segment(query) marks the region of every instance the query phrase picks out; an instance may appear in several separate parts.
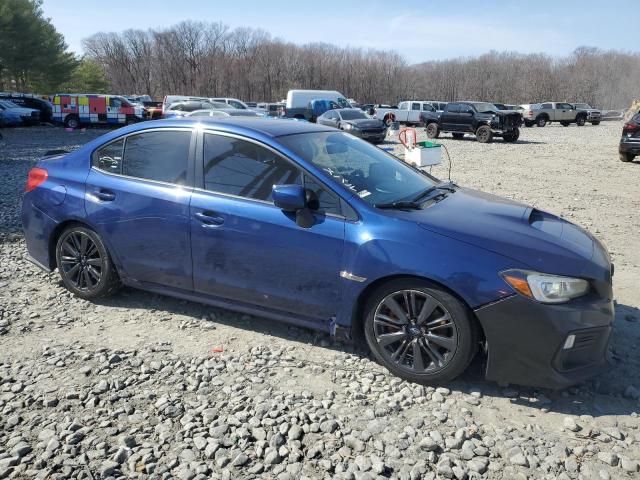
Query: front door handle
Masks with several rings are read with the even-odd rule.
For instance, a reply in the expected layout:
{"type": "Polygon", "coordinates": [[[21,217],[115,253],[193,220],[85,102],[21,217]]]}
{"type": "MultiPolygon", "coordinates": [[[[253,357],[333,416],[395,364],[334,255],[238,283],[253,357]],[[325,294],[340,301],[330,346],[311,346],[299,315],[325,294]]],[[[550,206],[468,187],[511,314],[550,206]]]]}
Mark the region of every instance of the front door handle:
{"type": "Polygon", "coordinates": [[[116,200],[115,199],[116,197],[115,193],[109,190],[105,189],[99,189],[94,192],[94,196],[100,200],[101,201],[106,201],[104,202],[116,200]]]}
{"type": "Polygon", "coordinates": [[[224,222],[224,218],[218,215],[217,213],[209,211],[205,211],[203,212],[199,212],[194,214],[195,218],[199,220],[205,227],[213,227],[222,225],[224,222]]]}

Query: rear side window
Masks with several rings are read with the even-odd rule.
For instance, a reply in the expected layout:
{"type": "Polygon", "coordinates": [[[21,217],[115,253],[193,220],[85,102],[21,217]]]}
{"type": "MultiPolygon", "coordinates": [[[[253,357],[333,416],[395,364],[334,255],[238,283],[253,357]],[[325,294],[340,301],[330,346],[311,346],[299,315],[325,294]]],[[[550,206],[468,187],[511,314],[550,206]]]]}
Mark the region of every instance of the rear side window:
{"type": "Polygon", "coordinates": [[[229,194],[252,199],[266,201],[272,201],[272,186],[280,184],[302,184],[301,172],[286,160],[269,150],[254,143],[235,138],[211,134],[205,134],[204,141],[204,175],[205,189],[214,192],[229,194]]]}
{"type": "Polygon", "coordinates": [[[191,131],[157,131],[133,135],[126,138],[124,150],[124,157],[122,163],[122,174],[133,177],[181,185],[185,185],[187,180],[187,171],[191,131]]]}
{"type": "Polygon", "coordinates": [[[460,105],[458,104],[449,104],[447,107],[447,111],[451,113],[459,113],[460,111],[460,105]]]}
{"type": "Polygon", "coordinates": [[[419,103],[412,103],[411,109],[415,111],[420,111],[421,109],[421,107],[419,103]]]}
{"type": "Polygon", "coordinates": [[[122,156],[124,145],[124,138],[115,142],[113,142],[99,149],[94,156],[93,165],[99,169],[107,172],[121,174],[122,172],[122,156]]]}
{"type": "Polygon", "coordinates": [[[541,110],[542,109],[551,109],[553,108],[551,103],[544,103],[540,105],[541,110]]]}

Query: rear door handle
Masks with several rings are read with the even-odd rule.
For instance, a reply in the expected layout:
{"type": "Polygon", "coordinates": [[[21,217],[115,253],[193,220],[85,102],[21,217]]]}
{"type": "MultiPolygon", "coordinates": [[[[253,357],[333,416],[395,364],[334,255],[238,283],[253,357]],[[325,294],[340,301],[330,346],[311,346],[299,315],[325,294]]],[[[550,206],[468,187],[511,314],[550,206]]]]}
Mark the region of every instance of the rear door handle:
{"type": "Polygon", "coordinates": [[[115,193],[109,190],[103,189],[99,189],[94,192],[95,197],[102,201],[111,201],[115,200],[116,196],[115,193]]]}
{"type": "Polygon", "coordinates": [[[224,222],[224,218],[218,215],[217,213],[209,211],[205,211],[203,212],[199,212],[194,214],[195,218],[196,218],[206,227],[213,227],[222,225],[224,222]]]}

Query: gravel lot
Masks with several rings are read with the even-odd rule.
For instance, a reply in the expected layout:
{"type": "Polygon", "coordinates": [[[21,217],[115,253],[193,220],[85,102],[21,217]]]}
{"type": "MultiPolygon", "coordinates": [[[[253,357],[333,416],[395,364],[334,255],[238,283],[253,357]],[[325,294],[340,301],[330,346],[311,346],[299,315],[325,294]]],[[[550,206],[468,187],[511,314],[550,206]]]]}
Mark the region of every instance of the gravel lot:
{"type": "MultiPolygon", "coordinates": [[[[453,161],[452,178],[459,183],[536,205],[587,227],[607,244],[616,263],[615,290],[618,306],[612,345],[613,367],[610,373],[567,391],[555,392],[486,383],[482,377],[483,358],[478,357],[464,377],[445,388],[422,387],[398,380],[348,344],[335,342],[325,335],[248,316],[129,289],[97,304],[75,299],[63,289],[56,274],[46,275],[22,259],[25,247],[20,228],[19,210],[26,173],[37,157],[49,149],[80,145],[105,131],[69,132],[49,127],[5,130],[0,152],[0,478],[279,478],[394,478],[597,479],[638,478],[640,455],[640,360],[637,354],[640,296],[637,281],[640,276],[640,163],[624,164],[617,159],[617,144],[622,124],[615,122],[598,126],[527,128],[517,144],[479,144],[471,139],[442,138],[453,161]]],[[[442,178],[447,178],[447,162],[433,171],[442,178]]]]}

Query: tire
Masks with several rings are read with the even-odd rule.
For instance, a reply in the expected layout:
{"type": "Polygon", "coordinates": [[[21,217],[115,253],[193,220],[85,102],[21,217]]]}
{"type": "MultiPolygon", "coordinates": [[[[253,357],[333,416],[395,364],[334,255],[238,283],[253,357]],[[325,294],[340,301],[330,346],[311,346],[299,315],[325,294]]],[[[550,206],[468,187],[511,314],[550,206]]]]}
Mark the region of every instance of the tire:
{"type": "Polygon", "coordinates": [[[476,131],[476,138],[479,143],[491,143],[493,139],[493,134],[490,127],[488,125],[484,125],[479,127],[476,131]]]}
{"type": "Polygon", "coordinates": [[[594,126],[596,126],[600,124],[600,121],[594,121],[590,123],[594,126]]]}
{"type": "Polygon", "coordinates": [[[437,123],[432,123],[427,124],[426,131],[427,137],[432,139],[434,138],[438,138],[440,133],[439,127],[437,123]]]}
{"type": "Polygon", "coordinates": [[[619,157],[622,162],[631,162],[634,160],[635,156],[634,154],[628,153],[621,153],[620,152],[619,157]]]}
{"type": "Polygon", "coordinates": [[[452,133],[454,139],[462,139],[464,137],[464,133],[452,133]]]}
{"type": "Polygon", "coordinates": [[[517,127],[514,131],[508,134],[504,134],[503,137],[503,141],[510,143],[514,143],[518,140],[520,133],[519,129],[517,127]]]}
{"type": "Polygon", "coordinates": [[[535,122],[527,121],[524,122],[525,127],[529,128],[534,126],[535,124],[535,122]]]}
{"type": "Polygon", "coordinates": [[[388,128],[391,126],[394,121],[394,117],[392,115],[388,115],[384,120],[384,123],[387,127],[388,128]]]}
{"type": "Polygon", "coordinates": [[[570,124],[570,122],[567,122],[563,121],[561,122],[560,122],[563,127],[568,127],[570,124]]]}
{"type": "Polygon", "coordinates": [[[576,125],[579,126],[584,126],[586,122],[586,117],[584,116],[578,116],[576,119],[576,125]]]}
{"type": "Polygon", "coordinates": [[[101,239],[93,230],[79,225],[72,225],[63,231],[56,242],[56,263],[62,280],[66,288],[78,297],[89,300],[107,296],[115,292],[121,286],[120,281],[114,265],[101,239]]]}
{"type": "Polygon", "coordinates": [[[80,121],[79,118],[75,115],[71,114],[66,116],[64,122],[64,126],[67,128],[77,129],[80,125],[80,121]]]}
{"type": "Polygon", "coordinates": [[[548,122],[547,118],[545,116],[541,116],[536,119],[536,125],[541,128],[545,127],[548,122]]]}
{"type": "Polygon", "coordinates": [[[402,279],[389,282],[376,289],[367,300],[364,312],[364,334],[366,342],[375,358],[392,373],[406,380],[422,384],[436,384],[450,381],[460,375],[468,366],[477,351],[477,332],[470,310],[450,293],[429,282],[417,279],[402,279]],[[413,303],[413,312],[408,310],[413,303]]]}

